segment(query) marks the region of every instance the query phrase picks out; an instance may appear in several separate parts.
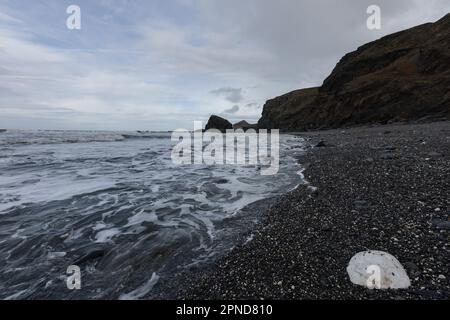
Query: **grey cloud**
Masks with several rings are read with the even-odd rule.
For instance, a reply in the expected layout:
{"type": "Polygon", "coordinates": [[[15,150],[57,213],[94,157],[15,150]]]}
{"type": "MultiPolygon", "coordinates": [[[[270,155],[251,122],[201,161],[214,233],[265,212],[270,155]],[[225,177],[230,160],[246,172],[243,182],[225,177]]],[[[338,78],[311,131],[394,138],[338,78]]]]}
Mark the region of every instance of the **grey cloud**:
{"type": "Polygon", "coordinates": [[[11,73],[8,71],[9,70],[0,66],[0,75],[6,75],[11,73]]]}
{"type": "MultiPolygon", "coordinates": [[[[8,110],[10,119],[18,119],[35,106],[35,101],[40,101],[61,115],[60,119],[75,126],[84,123],[103,129],[133,128],[133,124],[141,125],[144,120],[155,129],[169,129],[174,127],[189,127],[191,120],[217,112],[211,102],[211,94],[221,97],[234,107],[226,111],[239,113],[239,117],[257,120],[265,100],[298,88],[320,85],[341,57],[361,45],[393,32],[420,24],[437,20],[450,11],[450,1],[446,0],[314,0],[235,0],[221,1],[199,0],[176,0],[188,6],[193,15],[183,15],[183,23],[179,23],[181,8],[173,6],[170,15],[155,14],[155,19],[137,19],[141,12],[152,12],[146,6],[158,7],[146,0],[132,6],[132,1],[120,0],[118,10],[124,19],[112,20],[96,32],[83,33],[82,48],[86,48],[86,52],[60,49],[41,41],[49,36],[57,43],[65,43],[67,35],[65,28],[55,34],[51,24],[42,23],[41,13],[51,12],[47,5],[27,10],[3,10],[3,3],[0,10],[26,21],[40,21],[19,27],[4,16],[0,16],[0,127],[11,124],[5,117],[8,110]],[[367,7],[375,3],[381,7],[382,19],[382,31],[371,31],[366,28],[367,7]],[[77,117],[63,115],[72,111],[83,116],[77,117]],[[105,124],[104,117],[111,114],[111,121],[105,124]],[[220,88],[210,92],[207,88],[220,88]],[[179,116],[190,111],[191,115],[179,116]],[[128,38],[129,33],[137,36],[128,38]]],[[[101,0],[103,6],[117,6],[117,1],[101,0]]],[[[36,115],[47,114],[48,110],[34,109],[36,115]]],[[[99,12],[92,11],[92,17],[103,16],[103,10],[99,12]]]]}
{"type": "MultiPolygon", "coordinates": [[[[381,7],[382,19],[382,31],[369,31],[366,26],[368,6],[374,4],[374,0],[281,0],[277,1],[269,0],[230,0],[228,1],[202,1],[204,13],[205,25],[215,30],[233,30],[235,43],[251,44],[251,48],[259,48],[259,52],[265,52],[268,57],[272,57],[273,61],[267,65],[259,64],[256,70],[251,71],[259,77],[282,84],[286,87],[319,85],[330,72],[338,61],[344,54],[354,50],[359,46],[393,32],[427,22],[437,20],[450,10],[450,2],[446,0],[433,0],[429,1],[415,0],[379,0],[375,3],[381,7]]],[[[241,72],[248,71],[254,66],[250,65],[241,72]]],[[[240,47],[245,51],[245,46],[240,47]]]]}
{"type": "Polygon", "coordinates": [[[246,104],[246,107],[249,108],[258,108],[258,104],[255,102],[250,103],[246,104]]]}
{"type": "Polygon", "coordinates": [[[223,87],[215,90],[211,91],[211,93],[219,96],[223,96],[227,101],[234,103],[238,103],[245,99],[244,98],[242,91],[243,92],[242,88],[223,87]]]}
{"type": "Polygon", "coordinates": [[[237,113],[240,109],[241,108],[237,105],[234,105],[233,107],[224,111],[224,113],[229,114],[233,114],[237,113]]]}

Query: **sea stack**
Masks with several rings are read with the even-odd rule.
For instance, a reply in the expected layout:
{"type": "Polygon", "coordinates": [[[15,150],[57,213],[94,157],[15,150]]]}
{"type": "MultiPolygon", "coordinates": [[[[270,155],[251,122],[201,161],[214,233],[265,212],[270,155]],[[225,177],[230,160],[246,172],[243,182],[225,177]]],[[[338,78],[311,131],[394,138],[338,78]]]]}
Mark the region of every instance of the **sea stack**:
{"type": "Polygon", "coordinates": [[[205,131],[212,129],[216,129],[221,131],[221,132],[225,133],[227,129],[233,129],[233,125],[227,120],[218,116],[214,115],[212,115],[209,119],[207,125],[206,123],[205,131]]]}

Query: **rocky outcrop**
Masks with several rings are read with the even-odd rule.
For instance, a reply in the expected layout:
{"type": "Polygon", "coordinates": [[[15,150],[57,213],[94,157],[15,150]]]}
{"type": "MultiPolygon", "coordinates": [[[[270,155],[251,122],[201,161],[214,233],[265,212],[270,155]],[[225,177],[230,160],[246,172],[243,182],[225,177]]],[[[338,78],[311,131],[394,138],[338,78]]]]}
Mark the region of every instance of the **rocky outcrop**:
{"type": "Polygon", "coordinates": [[[212,115],[209,119],[207,125],[206,123],[205,131],[211,129],[216,129],[222,131],[220,132],[224,132],[228,129],[233,129],[233,125],[227,120],[218,116],[214,115],[212,115]]]}
{"type": "Polygon", "coordinates": [[[344,56],[320,88],[298,90],[268,101],[264,107],[262,117],[258,124],[260,128],[277,128],[287,131],[291,131],[349,126],[374,123],[383,123],[419,120],[430,120],[450,118],[450,14],[435,23],[429,23],[396,33],[367,44],[344,56]]]}
{"type": "Polygon", "coordinates": [[[233,127],[234,130],[242,129],[242,130],[246,131],[250,129],[257,129],[258,127],[258,125],[256,124],[251,124],[244,120],[234,124],[233,127]]]}
{"type": "Polygon", "coordinates": [[[262,117],[258,123],[258,128],[271,129],[280,129],[283,131],[294,131],[300,128],[304,129],[310,126],[310,122],[318,94],[320,88],[311,88],[307,89],[297,90],[279,97],[267,101],[264,107],[262,117]]]}

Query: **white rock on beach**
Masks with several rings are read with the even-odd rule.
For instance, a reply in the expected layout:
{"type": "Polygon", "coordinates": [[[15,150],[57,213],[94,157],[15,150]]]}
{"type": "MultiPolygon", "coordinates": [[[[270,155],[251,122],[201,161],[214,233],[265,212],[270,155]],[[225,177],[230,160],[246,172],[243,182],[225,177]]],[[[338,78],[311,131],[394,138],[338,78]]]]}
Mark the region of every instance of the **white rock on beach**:
{"type": "Polygon", "coordinates": [[[399,261],[395,257],[388,253],[380,251],[366,251],[356,254],[350,261],[347,270],[349,276],[352,283],[371,289],[405,289],[411,286],[411,282],[405,270],[399,261]]]}

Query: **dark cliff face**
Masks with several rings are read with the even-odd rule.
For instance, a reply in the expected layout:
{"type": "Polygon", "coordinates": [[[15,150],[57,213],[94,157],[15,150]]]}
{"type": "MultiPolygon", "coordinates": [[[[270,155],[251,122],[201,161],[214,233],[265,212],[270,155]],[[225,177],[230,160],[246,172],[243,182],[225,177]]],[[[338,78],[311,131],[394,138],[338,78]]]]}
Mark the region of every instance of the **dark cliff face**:
{"type": "Polygon", "coordinates": [[[258,125],[256,124],[251,124],[244,120],[237,123],[233,124],[233,129],[236,130],[241,129],[245,131],[249,130],[250,129],[257,129],[258,127],[258,125]]]}
{"type": "Polygon", "coordinates": [[[264,107],[262,117],[258,123],[259,128],[270,129],[279,129],[283,131],[294,131],[299,128],[307,128],[309,125],[309,119],[313,116],[311,114],[314,110],[314,105],[318,96],[319,88],[311,88],[307,89],[297,90],[279,97],[267,101],[264,107]]]}
{"type": "Polygon", "coordinates": [[[386,123],[392,121],[409,121],[423,119],[431,119],[450,118],[450,14],[437,22],[423,25],[387,36],[379,40],[367,44],[344,56],[320,88],[299,90],[268,101],[265,106],[259,126],[263,128],[279,128],[288,131],[338,127],[372,123],[386,123]]]}
{"type": "Polygon", "coordinates": [[[232,129],[233,127],[231,123],[227,120],[218,116],[212,115],[209,119],[208,123],[206,124],[205,131],[207,130],[214,129],[221,130],[219,131],[224,132],[228,129],[232,129]]]}

